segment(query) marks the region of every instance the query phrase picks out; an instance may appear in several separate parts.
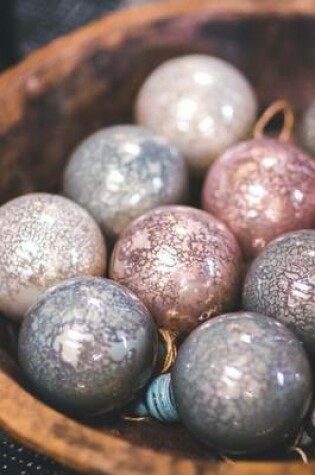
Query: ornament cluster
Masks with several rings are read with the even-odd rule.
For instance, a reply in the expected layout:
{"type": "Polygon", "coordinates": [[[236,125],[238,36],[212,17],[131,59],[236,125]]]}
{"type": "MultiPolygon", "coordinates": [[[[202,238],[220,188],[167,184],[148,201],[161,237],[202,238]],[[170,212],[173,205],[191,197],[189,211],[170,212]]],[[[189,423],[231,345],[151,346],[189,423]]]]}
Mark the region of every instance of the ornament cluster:
{"type": "Polygon", "coordinates": [[[116,411],[136,417],[152,417],[164,423],[180,422],[205,445],[225,454],[250,454],[292,445],[305,428],[310,438],[315,436],[311,417],[315,360],[315,162],[311,155],[315,153],[315,103],[311,105],[300,125],[297,145],[283,137],[254,135],[258,104],[254,89],[240,71],[221,59],[203,55],[189,55],[167,61],[152,72],[140,89],[135,105],[136,125],[117,125],[99,131],[88,137],[72,152],[64,171],[61,195],[31,193],[14,199],[0,207],[0,311],[20,325],[18,352],[20,365],[32,390],[45,401],[74,415],[94,417],[116,411]],[[192,191],[200,206],[190,199],[192,191]]]}

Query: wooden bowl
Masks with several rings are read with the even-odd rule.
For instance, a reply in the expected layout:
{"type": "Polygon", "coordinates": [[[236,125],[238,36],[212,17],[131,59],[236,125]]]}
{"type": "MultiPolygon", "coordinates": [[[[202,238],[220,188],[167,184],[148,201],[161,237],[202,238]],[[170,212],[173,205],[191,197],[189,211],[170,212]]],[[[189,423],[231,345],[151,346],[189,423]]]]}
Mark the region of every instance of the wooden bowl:
{"type": "MultiPolygon", "coordinates": [[[[166,2],[113,14],[45,47],[0,77],[0,200],[4,201],[16,195],[34,190],[56,191],[64,163],[69,153],[81,139],[102,126],[131,120],[133,102],[139,86],[150,71],[169,57],[190,52],[210,53],[224,58],[243,70],[255,86],[262,108],[278,97],[287,98],[300,114],[315,95],[315,0],[287,0],[282,2],[249,0],[182,0],[166,2]]],[[[9,356],[6,341],[6,326],[2,325],[0,364],[0,424],[21,442],[62,462],[89,474],[120,474],[193,475],[238,473],[243,475],[312,474],[315,467],[291,463],[273,464],[259,463],[219,464],[208,451],[192,439],[183,428],[163,426],[157,423],[113,421],[91,427],[87,423],[75,421],[40,402],[24,389],[19,373],[9,356]]]]}

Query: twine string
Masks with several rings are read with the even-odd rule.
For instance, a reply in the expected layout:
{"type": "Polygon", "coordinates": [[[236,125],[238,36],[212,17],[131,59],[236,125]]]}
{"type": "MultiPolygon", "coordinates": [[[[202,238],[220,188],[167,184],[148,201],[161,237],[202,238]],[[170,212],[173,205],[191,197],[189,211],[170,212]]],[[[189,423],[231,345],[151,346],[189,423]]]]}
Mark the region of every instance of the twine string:
{"type": "Polygon", "coordinates": [[[169,371],[173,364],[175,360],[177,355],[177,351],[176,340],[177,336],[175,332],[171,332],[167,330],[162,329],[158,329],[159,333],[165,346],[166,352],[166,354],[160,374],[163,374],[169,371]]]}
{"type": "Polygon", "coordinates": [[[278,139],[282,141],[289,141],[293,134],[295,119],[293,110],[290,104],[284,99],[280,99],[272,103],[262,114],[256,123],[253,134],[254,138],[262,138],[266,135],[265,132],[266,128],[271,121],[275,117],[279,114],[283,114],[283,124],[282,128],[279,133],[278,139]]]}

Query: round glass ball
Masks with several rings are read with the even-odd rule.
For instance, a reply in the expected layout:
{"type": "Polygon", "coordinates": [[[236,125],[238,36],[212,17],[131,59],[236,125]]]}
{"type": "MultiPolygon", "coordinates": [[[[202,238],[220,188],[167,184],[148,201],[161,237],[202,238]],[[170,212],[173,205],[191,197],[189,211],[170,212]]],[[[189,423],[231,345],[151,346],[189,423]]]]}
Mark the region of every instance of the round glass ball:
{"type": "Polygon", "coordinates": [[[302,119],[300,135],[303,146],[315,157],[315,102],[314,100],[306,111],[302,119]]]}
{"type": "Polygon", "coordinates": [[[189,331],[206,319],[225,311],[235,308],[239,298],[242,273],[242,263],[240,251],[236,240],[224,224],[203,211],[183,206],[167,206],[151,210],[133,222],[125,229],[116,243],[111,258],[109,274],[111,278],[131,289],[145,304],[155,318],[158,326],[171,330],[182,331],[189,331]]]}
{"type": "Polygon", "coordinates": [[[128,223],[150,209],[160,205],[185,202],[188,192],[188,175],[185,162],[177,150],[163,139],[138,126],[128,125],[111,127],[98,131],[82,142],[72,154],[65,170],[63,184],[64,193],[84,207],[92,214],[103,230],[109,237],[116,237],[128,223]]]}
{"type": "Polygon", "coordinates": [[[315,223],[315,162],[305,153],[293,144],[269,138],[262,138],[243,142],[231,148],[220,157],[209,171],[205,181],[202,193],[202,204],[203,208],[223,221],[231,230],[239,242],[245,255],[252,257],[257,255],[265,247],[267,243],[283,233],[293,230],[313,227],[315,223]]]}
{"type": "Polygon", "coordinates": [[[273,319],[254,313],[239,312],[239,313],[221,315],[203,324],[192,332],[181,346],[172,373],[172,388],[179,416],[188,429],[202,442],[221,453],[240,454],[260,452],[289,441],[299,430],[310,405],[312,396],[312,380],[310,366],[302,345],[286,327],[273,319]]]}
{"type": "Polygon", "coordinates": [[[106,246],[100,229],[88,212],[73,202],[60,196],[43,193],[31,193],[12,200],[0,207],[0,310],[13,319],[20,321],[29,307],[36,302],[39,295],[52,286],[66,279],[82,275],[91,275],[100,276],[104,274],[106,267],[106,246]]]}
{"type": "Polygon", "coordinates": [[[257,109],[257,99],[251,86],[242,73],[230,64],[218,58],[206,55],[194,54],[169,60],[154,70],[146,80],[141,88],[136,101],[135,112],[137,122],[155,133],[164,136],[177,146],[180,151],[185,157],[190,168],[198,174],[206,170],[213,161],[228,147],[249,135],[256,117],[257,109]]]}
{"type": "Polygon", "coordinates": [[[131,401],[148,382],[152,375],[157,349],[157,333],[153,320],[148,311],[131,291],[107,279],[87,277],[68,280],[46,292],[29,311],[22,325],[19,338],[19,359],[21,367],[34,389],[46,400],[59,407],[83,414],[106,412],[116,409],[131,401]]]}
{"type": "Polygon", "coordinates": [[[310,354],[315,362],[315,314],[314,310],[315,298],[315,230],[301,230],[292,233],[288,233],[271,242],[253,262],[249,269],[245,280],[243,292],[243,305],[245,309],[266,314],[277,319],[291,328],[304,342],[310,354]]]}

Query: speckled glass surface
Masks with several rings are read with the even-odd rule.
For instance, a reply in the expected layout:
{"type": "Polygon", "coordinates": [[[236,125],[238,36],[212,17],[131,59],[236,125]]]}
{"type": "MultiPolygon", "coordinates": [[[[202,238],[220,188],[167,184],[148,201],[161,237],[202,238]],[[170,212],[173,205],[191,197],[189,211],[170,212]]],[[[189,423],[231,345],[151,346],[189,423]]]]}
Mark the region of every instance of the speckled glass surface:
{"type": "Polygon", "coordinates": [[[280,237],[268,245],[252,264],[245,279],[243,294],[243,305],[246,309],[263,313],[278,319],[291,328],[305,343],[308,350],[315,362],[315,314],[314,310],[315,298],[315,230],[303,230],[290,233],[280,237]]]}
{"type": "Polygon", "coordinates": [[[243,142],[231,148],[219,158],[208,173],[202,192],[202,204],[205,209],[226,223],[238,240],[245,254],[250,257],[257,255],[269,241],[288,231],[312,227],[315,223],[315,163],[309,156],[293,144],[271,139],[264,138],[243,142]]]}
{"type": "Polygon", "coordinates": [[[34,389],[48,402],[83,414],[87,413],[106,412],[118,408],[133,399],[149,380],[152,374],[157,350],[157,334],[153,320],[147,310],[134,294],[127,289],[107,279],[87,277],[68,280],[43,295],[37,304],[30,309],[22,325],[19,340],[19,362],[34,389]]]}
{"type": "Polygon", "coordinates": [[[242,274],[240,251],[236,240],[224,224],[203,211],[183,206],[166,206],[150,211],[130,224],[121,235],[114,248],[110,264],[110,277],[133,290],[149,309],[160,327],[181,331],[190,330],[206,319],[226,310],[234,309],[239,297],[242,274]]]}
{"type": "Polygon", "coordinates": [[[301,131],[301,138],[303,146],[308,149],[311,154],[315,156],[315,99],[305,113],[302,120],[301,131]]]}
{"type": "Polygon", "coordinates": [[[166,137],[176,145],[186,158],[191,169],[199,173],[205,170],[227,147],[248,136],[255,120],[257,109],[257,102],[255,94],[250,84],[240,71],[230,64],[218,58],[205,55],[196,54],[172,59],[159,66],[147,79],[140,90],[136,103],[135,112],[137,122],[145,126],[154,132],[166,137]]]}
{"type": "Polygon", "coordinates": [[[240,312],[233,314],[222,315],[205,323],[192,332],[180,348],[172,374],[172,382],[176,404],[180,417],[189,430],[204,443],[222,453],[249,453],[258,452],[285,442],[298,430],[311,402],[312,390],[311,370],[302,345],[286,327],[273,319],[253,313],[240,312]]]}
{"type": "Polygon", "coordinates": [[[159,205],[183,202],[187,198],[188,188],[188,176],[185,162],[177,150],[163,139],[138,126],[126,125],[107,128],[95,133],[83,142],[73,153],[64,174],[64,190],[65,194],[89,210],[108,236],[115,237],[131,221],[146,211],[159,205]]]}
{"type": "Polygon", "coordinates": [[[105,272],[106,264],[106,250],[105,243],[98,225],[86,211],[75,203],[60,196],[42,193],[31,193],[12,200],[0,207],[0,310],[9,316],[20,321],[27,309],[36,301],[40,294],[50,287],[68,278],[83,275],[101,275],[105,272]]]}

